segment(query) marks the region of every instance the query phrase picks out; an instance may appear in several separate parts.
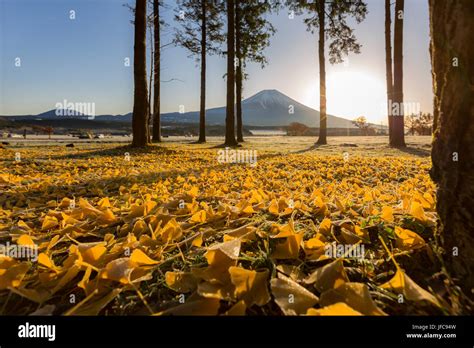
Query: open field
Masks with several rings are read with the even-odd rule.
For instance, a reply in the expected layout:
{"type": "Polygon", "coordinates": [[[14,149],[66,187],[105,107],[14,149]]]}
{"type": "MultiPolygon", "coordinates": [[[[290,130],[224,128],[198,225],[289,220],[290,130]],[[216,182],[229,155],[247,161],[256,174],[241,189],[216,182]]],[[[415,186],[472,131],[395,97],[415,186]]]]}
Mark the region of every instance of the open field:
{"type": "Polygon", "coordinates": [[[437,257],[435,187],[428,174],[430,165],[428,137],[408,137],[409,148],[404,151],[389,149],[383,137],[329,137],[327,146],[314,147],[314,137],[251,137],[240,150],[257,150],[257,163],[253,166],[246,163],[221,163],[219,155],[221,139],[215,138],[205,145],[182,143],[184,139],[167,139],[165,144],[138,151],[122,144],[93,143],[77,144],[72,149],[61,145],[29,143],[12,144],[0,149],[0,243],[37,251],[37,259],[0,258],[0,308],[3,314],[29,314],[33,312],[75,315],[172,314],[287,315],[300,314],[322,315],[449,314],[452,306],[437,257]]]}
{"type": "MultiPolygon", "coordinates": [[[[322,153],[341,153],[345,151],[349,152],[358,153],[380,155],[381,153],[386,156],[404,154],[398,150],[395,150],[387,146],[388,142],[388,137],[384,136],[369,136],[365,137],[359,136],[329,136],[329,141],[327,145],[317,150],[322,153]]],[[[314,143],[316,138],[303,136],[252,136],[246,138],[247,142],[243,146],[262,151],[267,151],[283,153],[310,150],[315,150],[314,143]]],[[[61,135],[53,135],[51,140],[47,135],[37,135],[39,136],[28,135],[28,139],[18,138],[6,138],[2,140],[10,143],[10,148],[14,148],[26,146],[53,145],[63,145],[72,143],[77,144],[127,144],[131,142],[131,137],[117,136],[112,136],[101,139],[79,139],[71,136],[61,135]]],[[[431,136],[407,136],[406,141],[408,148],[406,152],[425,157],[429,156],[431,149],[431,136]]],[[[188,144],[195,142],[198,137],[189,137],[171,136],[163,139],[163,146],[168,146],[188,144]]],[[[208,143],[201,145],[195,144],[189,149],[202,148],[207,148],[220,145],[224,142],[224,137],[208,137],[208,143]]]]}

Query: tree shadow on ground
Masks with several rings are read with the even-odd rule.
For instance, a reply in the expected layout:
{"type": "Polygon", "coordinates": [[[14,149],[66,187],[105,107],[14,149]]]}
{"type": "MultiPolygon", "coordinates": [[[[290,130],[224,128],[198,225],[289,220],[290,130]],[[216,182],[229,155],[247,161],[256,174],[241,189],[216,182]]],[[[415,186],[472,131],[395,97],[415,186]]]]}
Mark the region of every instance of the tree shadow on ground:
{"type": "Polygon", "coordinates": [[[419,157],[429,157],[431,154],[431,149],[424,149],[416,147],[410,147],[409,146],[405,147],[397,148],[399,151],[413,155],[419,157]]]}
{"type": "Polygon", "coordinates": [[[326,146],[320,144],[314,143],[309,147],[305,149],[299,150],[291,153],[294,154],[299,154],[316,150],[322,146],[326,146]]]}
{"type": "Polygon", "coordinates": [[[176,150],[166,148],[155,145],[148,146],[144,148],[136,148],[129,145],[124,145],[122,146],[114,147],[102,149],[86,151],[82,152],[67,154],[63,154],[56,156],[51,156],[52,159],[87,159],[93,157],[123,157],[128,153],[130,156],[135,155],[155,153],[156,154],[171,154],[176,153],[176,150]]]}

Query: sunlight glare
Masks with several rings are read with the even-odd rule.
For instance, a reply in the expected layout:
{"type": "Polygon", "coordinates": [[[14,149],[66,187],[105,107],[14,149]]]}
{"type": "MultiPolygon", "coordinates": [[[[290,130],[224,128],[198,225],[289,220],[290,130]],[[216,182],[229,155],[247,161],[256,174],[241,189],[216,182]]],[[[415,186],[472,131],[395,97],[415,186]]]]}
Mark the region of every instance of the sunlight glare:
{"type": "Polygon", "coordinates": [[[379,124],[386,121],[386,117],[387,113],[384,107],[384,103],[386,103],[386,87],[383,81],[374,77],[370,74],[364,72],[344,71],[330,73],[327,78],[327,112],[333,115],[350,119],[354,119],[360,116],[365,116],[369,122],[379,124]]]}

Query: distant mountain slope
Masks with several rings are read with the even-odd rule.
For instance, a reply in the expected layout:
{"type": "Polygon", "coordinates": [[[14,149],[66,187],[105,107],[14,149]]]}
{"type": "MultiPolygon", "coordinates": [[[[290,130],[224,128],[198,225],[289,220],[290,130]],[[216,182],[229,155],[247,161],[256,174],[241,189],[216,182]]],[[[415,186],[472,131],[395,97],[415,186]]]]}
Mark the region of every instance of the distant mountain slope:
{"type": "MultiPolygon", "coordinates": [[[[252,96],[246,99],[242,103],[243,119],[244,126],[284,126],[294,122],[302,123],[310,127],[319,127],[320,112],[302,104],[278,91],[274,89],[272,90],[263,90],[252,96]]],[[[178,124],[183,123],[199,123],[199,111],[192,111],[194,112],[178,113],[179,112],[161,114],[162,122],[178,124]]],[[[206,112],[206,123],[209,125],[224,125],[225,121],[226,107],[210,108],[206,112]]],[[[57,116],[54,109],[37,115],[19,116],[7,116],[8,120],[20,119],[18,120],[39,119],[48,120],[61,118],[87,118],[87,116],[57,116]]],[[[351,120],[331,115],[327,115],[327,128],[355,128],[351,120]]],[[[104,122],[111,122],[115,121],[126,122],[131,122],[132,114],[130,113],[124,115],[98,115],[93,120],[104,122]]]]}
{"type": "MultiPolygon", "coordinates": [[[[246,126],[284,126],[294,122],[299,122],[311,127],[319,127],[320,112],[304,105],[276,90],[264,90],[246,99],[242,103],[243,121],[246,126]]],[[[195,112],[162,114],[162,118],[164,122],[180,123],[181,122],[199,122],[199,112],[195,112]]],[[[206,110],[206,122],[209,124],[216,124],[220,125],[225,124],[226,107],[219,107],[206,110]]],[[[351,120],[349,120],[331,115],[327,115],[327,124],[328,128],[355,128],[351,120]]]]}

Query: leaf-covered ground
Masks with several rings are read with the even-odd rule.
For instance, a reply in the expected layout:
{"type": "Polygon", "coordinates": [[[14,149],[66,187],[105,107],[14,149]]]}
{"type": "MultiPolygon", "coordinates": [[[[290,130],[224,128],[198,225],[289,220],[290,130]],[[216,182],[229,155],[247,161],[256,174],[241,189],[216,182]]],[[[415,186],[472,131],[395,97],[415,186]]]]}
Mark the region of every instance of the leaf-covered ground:
{"type": "Polygon", "coordinates": [[[327,154],[317,149],[282,154],[269,149],[259,150],[257,166],[218,163],[216,148],[191,145],[168,145],[139,151],[110,144],[95,145],[85,144],[70,148],[63,146],[33,146],[0,149],[0,244],[37,248],[37,260],[0,256],[0,309],[2,314],[113,315],[143,314],[248,315],[359,315],[448,314],[452,311],[438,257],[436,238],[435,187],[428,174],[430,158],[400,153],[388,157],[360,152],[343,159],[342,150],[327,154]],[[15,152],[20,152],[22,161],[15,161],[15,152]]]}

